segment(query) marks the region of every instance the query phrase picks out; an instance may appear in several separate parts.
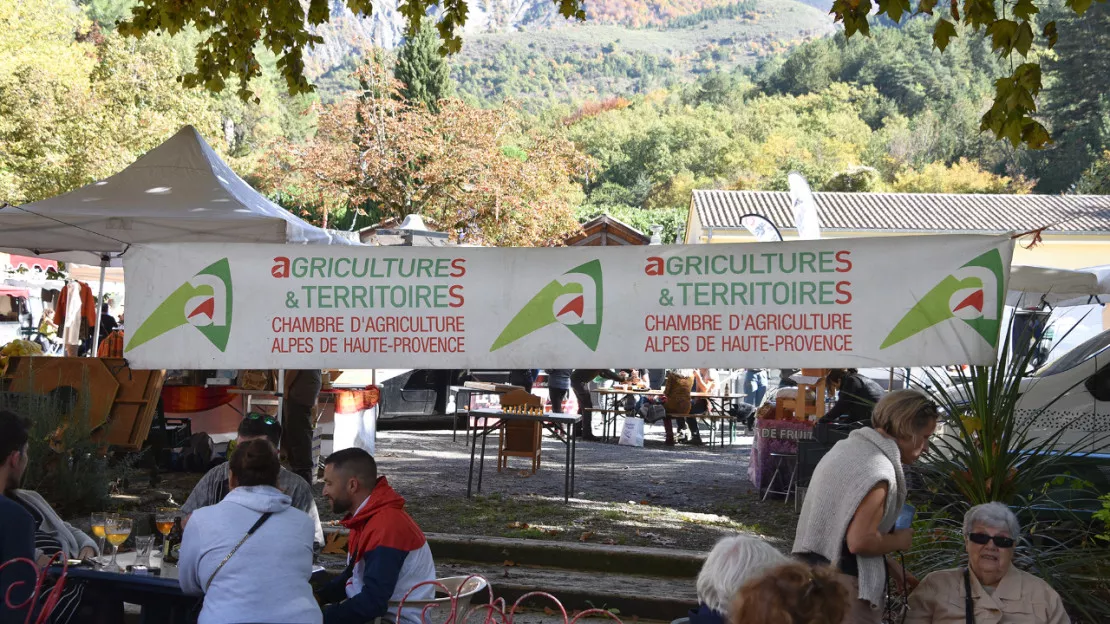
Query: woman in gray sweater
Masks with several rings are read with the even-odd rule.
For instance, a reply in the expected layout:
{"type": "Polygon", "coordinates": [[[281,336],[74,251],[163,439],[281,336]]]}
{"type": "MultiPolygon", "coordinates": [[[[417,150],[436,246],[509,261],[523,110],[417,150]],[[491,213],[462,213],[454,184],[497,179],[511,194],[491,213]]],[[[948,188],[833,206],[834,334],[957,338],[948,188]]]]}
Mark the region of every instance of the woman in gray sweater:
{"type": "Polygon", "coordinates": [[[792,552],[801,559],[816,564],[831,564],[838,568],[841,580],[855,598],[845,623],[878,624],[881,619],[888,570],[898,586],[912,589],[918,582],[909,574],[904,579],[901,567],[892,565],[885,555],[910,549],[913,529],[891,531],[908,495],[902,466],[914,463],[925,450],[937,424],[938,407],[923,394],[913,389],[888,393],[875,407],[872,416],[873,427],[853,431],[848,438],[837,443],[819,462],[809,485],[799,521],[792,552]]]}

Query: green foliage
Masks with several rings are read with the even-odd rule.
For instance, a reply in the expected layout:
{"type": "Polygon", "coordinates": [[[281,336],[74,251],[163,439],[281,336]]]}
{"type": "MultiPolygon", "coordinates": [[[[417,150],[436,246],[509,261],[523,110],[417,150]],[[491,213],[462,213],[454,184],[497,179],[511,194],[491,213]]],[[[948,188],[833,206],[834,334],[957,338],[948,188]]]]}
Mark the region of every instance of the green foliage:
{"type": "MultiPolygon", "coordinates": [[[[601,215],[608,215],[634,228],[649,237],[652,225],[664,226],[659,236],[664,244],[680,244],[684,242],[678,238],[686,223],[687,211],[675,208],[643,209],[624,204],[608,203],[595,191],[590,197],[587,204],[578,209],[576,216],[580,223],[585,223],[601,215]]],[[[619,193],[619,187],[602,190],[600,195],[607,195],[614,192],[619,193]]]]}
{"type": "MultiPolygon", "coordinates": [[[[1042,89],[1041,54],[1053,48],[1059,40],[1059,30],[1054,21],[1045,24],[1038,40],[1037,15],[1044,9],[1051,9],[1058,3],[1054,0],[1018,0],[1012,7],[1007,3],[998,4],[992,0],[954,0],[936,12],[938,0],[918,0],[915,12],[929,15],[947,15],[951,22],[941,18],[934,28],[933,45],[945,52],[957,31],[954,24],[962,24],[965,28],[964,36],[989,40],[991,48],[1000,58],[1010,61],[1009,73],[995,81],[994,101],[989,110],[982,116],[980,129],[991,131],[997,139],[1006,139],[1013,146],[1023,145],[1035,149],[1041,149],[1052,143],[1048,130],[1036,117],[1038,110],[1036,99],[1042,89]],[[1025,62],[1015,62],[1015,53],[1024,58],[1025,62]]],[[[870,34],[869,18],[873,5],[871,0],[835,0],[831,11],[835,20],[844,23],[844,35],[850,39],[855,33],[870,34]]],[[[915,11],[910,0],[877,0],[878,13],[897,23],[915,11]]],[[[1067,5],[1075,15],[1082,17],[1092,5],[1093,0],[1067,0],[1067,5]]]]}
{"type": "Polygon", "coordinates": [[[983,171],[977,164],[962,159],[949,166],[939,162],[926,165],[920,170],[908,170],[897,175],[891,188],[896,192],[915,193],[1003,194],[1024,194],[1030,191],[1032,185],[1021,178],[1013,179],[983,171]]]}
{"type": "Polygon", "coordinates": [[[0,409],[9,409],[29,419],[32,425],[28,451],[30,459],[21,487],[40,492],[64,518],[107,509],[110,486],[115,477],[101,448],[90,439],[91,429],[89,425],[89,379],[78,381],[79,392],[70,387],[70,392],[45,395],[0,392],[0,409]]]}
{"type": "Polygon", "coordinates": [[[851,167],[847,170],[836,174],[824,184],[823,190],[837,192],[880,192],[884,190],[881,174],[874,167],[860,166],[858,167],[851,167]]]}
{"type": "Polygon", "coordinates": [[[415,37],[411,38],[401,49],[393,70],[395,78],[401,83],[400,95],[410,102],[423,102],[432,112],[438,112],[440,100],[450,97],[452,93],[450,71],[447,61],[439,53],[440,42],[438,34],[431,22],[425,22],[420,28],[415,37]]]}
{"type": "Polygon", "coordinates": [[[1077,185],[1076,191],[1081,194],[1102,195],[1110,195],[1110,150],[1102,154],[1101,158],[1094,162],[1088,170],[1084,172],[1077,185]]]}
{"type": "Polygon", "coordinates": [[[1015,552],[1015,566],[1034,570],[1059,592],[1071,613],[1092,621],[1105,621],[1110,615],[1106,586],[1100,579],[1105,578],[1110,548],[1093,543],[1093,526],[1077,512],[1095,501],[1091,485],[1071,475],[1069,466],[1089,448],[1103,448],[1110,439],[1107,434],[1089,433],[1069,443],[1062,442],[1073,421],[1038,437],[1033,428],[1046,409],[1023,405],[1020,412],[1017,407],[1020,397],[1039,381],[1027,374],[1035,349],[1013,352],[1006,340],[997,366],[962,369],[953,386],[944,371],[927,371],[932,387],[925,390],[947,417],[945,425],[932,440],[921,469],[934,507],[923,517],[930,525],[915,542],[914,561],[919,572],[955,566],[963,555],[964,546],[960,526],[963,515],[969,507],[998,500],[1014,509],[1028,538],[1015,552]]]}
{"type": "Polygon", "coordinates": [[[115,29],[117,23],[130,14],[132,7],[136,4],[136,0],[85,0],[79,3],[85,6],[88,16],[103,29],[110,30],[115,29]]]}
{"type": "Polygon", "coordinates": [[[1035,163],[1040,180],[1038,191],[1050,193],[1065,192],[1078,182],[1081,174],[1091,168],[1102,153],[1110,148],[1110,59],[1104,52],[1110,48],[1110,4],[1094,4],[1081,19],[1062,7],[1048,13],[1047,18],[1054,19],[1061,37],[1052,55],[1044,57],[1045,86],[1040,103],[1044,118],[1052,132],[1056,144],[1041,154],[1035,163]]]}
{"type": "Polygon", "coordinates": [[[725,19],[733,19],[752,16],[755,12],[758,4],[755,0],[743,0],[730,4],[717,6],[702,9],[696,12],[669,20],[666,25],[669,28],[689,28],[706,21],[725,19]]]}
{"type": "Polygon", "coordinates": [[[1092,516],[1103,524],[1103,531],[1098,537],[1104,541],[1110,542],[1110,493],[1099,497],[1103,507],[1092,516]]]}

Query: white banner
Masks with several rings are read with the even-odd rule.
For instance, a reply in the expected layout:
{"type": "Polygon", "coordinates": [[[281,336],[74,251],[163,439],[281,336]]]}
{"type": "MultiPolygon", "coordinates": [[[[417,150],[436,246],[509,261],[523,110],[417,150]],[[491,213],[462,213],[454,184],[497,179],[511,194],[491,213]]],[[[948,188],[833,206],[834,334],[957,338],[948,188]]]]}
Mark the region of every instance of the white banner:
{"type": "Polygon", "coordinates": [[[916,236],[753,244],[522,249],[171,244],[134,248],[125,255],[127,333],[125,354],[135,368],[231,369],[240,368],[328,368],[825,367],[990,364],[995,358],[1012,249],[1008,236],[916,236]]]}

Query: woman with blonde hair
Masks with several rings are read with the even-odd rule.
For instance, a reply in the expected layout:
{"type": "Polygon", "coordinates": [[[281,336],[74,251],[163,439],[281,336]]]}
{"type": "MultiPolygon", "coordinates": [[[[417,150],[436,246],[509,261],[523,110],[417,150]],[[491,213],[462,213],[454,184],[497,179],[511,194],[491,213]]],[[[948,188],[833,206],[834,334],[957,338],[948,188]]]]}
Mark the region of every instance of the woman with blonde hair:
{"type": "Polygon", "coordinates": [[[847,588],[838,580],[836,571],[828,566],[812,567],[803,563],[792,562],[773,569],[743,586],[732,607],[730,624],[839,624],[849,611],[850,598],[847,588]]]}
{"type": "Polygon", "coordinates": [[[888,559],[886,554],[908,550],[912,541],[912,529],[893,530],[908,494],[902,466],[914,463],[923,454],[936,427],[939,414],[937,405],[916,389],[888,393],[876,404],[872,417],[873,428],[858,429],[836,444],[821,460],[816,467],[805,497],[792,551],[797,557],[812,564],[831,564],[837,568],[840,580],[851,592],[853,599],[846,623],[877,624],[881,621],[888,573],[897,586],[912,589],[918,581],[888,559]]]}

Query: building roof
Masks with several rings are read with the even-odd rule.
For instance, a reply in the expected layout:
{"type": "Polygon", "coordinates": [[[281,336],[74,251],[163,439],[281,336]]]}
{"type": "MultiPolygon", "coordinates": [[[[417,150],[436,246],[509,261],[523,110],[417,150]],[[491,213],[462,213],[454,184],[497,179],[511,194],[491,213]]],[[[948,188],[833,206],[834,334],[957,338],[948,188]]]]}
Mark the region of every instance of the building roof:
{"type": "MultiPolygon", "coordinates": [[[[1027,231],[1048,226],[1047,232],[1074,234],[1110,234],[1110,196],[1056,195],[982,195],[813,192],[822,228],[826,230],[904,232],[957,232],[998,233],[1027,231]]],[[[693,194],[693,207],[703,228],[742,230],[741,217],[747,214],[758,214],[767,218],[780,228],[794,228],[791,197],[788,192],[695,190],[693,194]]]]}
{"type": "Polygon", "coordinates": [[[568,246],[640,245],[647,245],[650,241],[650,237],[629,225],[609,215],[599,215],[581,226],[580,231],[567,239],[565,243],[568,246]]]}

